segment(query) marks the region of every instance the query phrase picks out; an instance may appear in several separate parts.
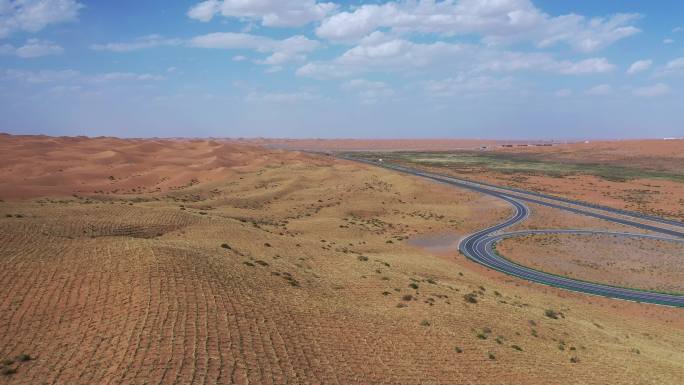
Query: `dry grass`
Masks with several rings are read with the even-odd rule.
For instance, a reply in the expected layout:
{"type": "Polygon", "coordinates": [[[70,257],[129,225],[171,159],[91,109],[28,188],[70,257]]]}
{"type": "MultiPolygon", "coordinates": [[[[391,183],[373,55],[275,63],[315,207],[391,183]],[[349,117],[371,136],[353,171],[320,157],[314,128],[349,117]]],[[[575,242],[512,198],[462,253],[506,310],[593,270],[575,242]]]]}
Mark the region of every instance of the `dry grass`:
{"type": "Polygon", "coordinates": [[[463,384],[637,383],[676,384],[684,377],[683,327],[679,310],[597,299],[536,286],[488,271],[463,260],[435,256],[412,246],[406,241],[417,234],[454,232],[465,234],[509,215],[510,209],[495,200],[429,182],[355,164],[269,153],[258,168],[232,169],[224,177],[173,190],[133,194],[95,194],[80,198],[62,196],[0,203],[0,253],[4,265],[0,272],[0,358],[28,354],[35,359],[19,363],[17,372],[0,380],[14,384],[215,384],[413,384],[420,383],[463,384]],[[544,316],[545,308],[562,312],[565,318],[551,319],[544,316]],[[476,305],[462,300],[466,293],[475,293],[476,305]],[[558,350],[561,339],[568,349],[558,350]],[[491,338],[477,339],[478,332],[491,338]]]}

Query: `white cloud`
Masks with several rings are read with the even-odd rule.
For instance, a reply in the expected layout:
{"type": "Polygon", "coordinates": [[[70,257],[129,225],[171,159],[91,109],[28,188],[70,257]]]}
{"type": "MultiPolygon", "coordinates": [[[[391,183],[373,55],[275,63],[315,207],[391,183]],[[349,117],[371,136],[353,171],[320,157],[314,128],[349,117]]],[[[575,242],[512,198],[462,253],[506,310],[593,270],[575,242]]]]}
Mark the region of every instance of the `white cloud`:
{"type": "Polygon", "coordinates": [[[548,47],[560,43],[565,43],[577,51],[587,53],[602,49],[618,41],[638,33],[642,31],[631,25],[642,16],[635,14],[623,14],[612,15],[606,18],[597,18],[587,19],[583,16],[572,14],[551,18],[536,34],[540,38],[535,38],[535,34],[531,35],[540,48],[548,47]]]}
{"type": "Polygon", "coordinates": [[[299,67],[296,71],[296,75],[304,77],[309,77],[317,79],[340,78],[347,77],[357,73],[362,72],[357,69],[351,68],[347,68],[334,62],[311,62],[299,67]]]}
{"type": "Polygon", "coordinates": [[[208,22],[213,18],[215,14],[219,13],[221,9],[221,3],[216,0],[207,0],[199,3],[190,8],[187,14],[190,18],[204,22],[208,22]]]}
{"type": "Polygon", "coordinates": [[[612,94],[613,90],[611,86],[607,84],[602,84],[596,86],[589,89],[585,92],[587,95],[602,96],[612,94]]]}
{"type": "Polygon", "coordinates": [[[659,76],[684,74],[684,57],[679,57],[668,62],[665,66],[658,70],[657,75],[659,76]]]}
{"type": "Polygon", "coordinates": [[[7,69],[0,72],[0,79],[7,80],[15,80],[30,83],[46,83],[69,80],[76,78],[81,74],[77,71],[71,70],[61,70],[59,71],[51,70],[31,71],[23,70],[7,69]]]}
{"type": "Polygon", "coordinates": [[[357,94],[358,96],[364,104],[373,104],[386,99],[391,98],[395,95],[395,91],[387,84],[383,82],[366,80],[366,79],[357,78],[343,83],[341,87],[343,90],[357,94]]]}
{"type": "Polygon", "coordinates": [[[287,62],[294,61],[300,61],[306,58],[305,54],[314,50],[321,45],[318,41],[309,39],[300,35],[281,40],[272,39],[267,37],[249,34],[225,32],[226,33],[212,33],[195,37],[190,40],[189,44],[194,47],[204,48],[225,49],[241,49],[252,50],[263,53],[268,53],[272,54],[263,60],[257,61],[258,64],[273,65],[281,65],[287,62]]]}
{"type": "Polygon", "coordinates": [[[146,73],[118,72],[111,72],[88,77],[88,80],[97,83],[117,81],[156,81],[163,80],[164,76],[146,73]]]}
{"type": "Polygon", "coordinates": [[[555,60],[551,55],[544,53],[533,53],[502,51],[483,50],[480,54],[480,63],[477,68],[480,72],[484,70],[502,72],[527,71],[542,71],[567,75],[577,75],[598,74],[612,72],[616,67],[604,58],[590,58],[575,62],[567,60],[559,61],[555,60]]]}
{"type": "Polygon", "coordinates": [[[648,97],[648,98],[661,96],[666,95],[670,93],[670,87],[663,83],[659,83],[654,85],[636,88],[632,90],[633,95],[643,97],[648,97]]]}
{"type": "Polygon", "coordinates": [[[590,58],[577,62],[561,62],[558,66],[558,72],[562,74],[574,75],[593,74],[598,74],[612,72],[616,67],[604,58],[590,58]]]}
{"type": "Polygon", "coordinates": [[[419,44],[400,39],[387,39],[378,32],[363,40],[361,44],[348,50],[338,57],[328,62],[314,62],[308,63],[297,70],[297,75],[319,78],[345,77],[357,73],[380,69],[385,70],[404,70],[415,68],[424,67],[446,59],[455,57],[459,52],[464,51],[467,47],[463,45],[438,42],[427,44],[419,44]]]}
{"type": "Polygon", "coordinates": [[[256,63],[261,64],[275,66],[279,66],[285,63],[292,61],[302,61],[306,58],[305,55],[298,54],[291,52],[285,51],[280,52],[275,52],[265,59],[263,60],[257,60],[256,63]]]}
{"type": "MultiPolygon", "coordinates": [[[[263,53],[271,53],[266,59],[254,61],[261,64],[276,66],[293,61],[302,61],[306,58],[305,54],[314,50],[320,46],[320,42],[298,35],[282,40],[278,40],[267,37],[244,33],[224,32],[226,33],[213,33],[197,36],[189,40],[183,40],[176,38],[168,38],[158,35],[151,35],[138,38],[131,42],[124,42],[93,45],[89,48],[96,50],[105,50],[115,52],[128,52],[161,46],[171,46],[184,45],[201,48],[228,49],[240,49],[251,50],[263,53]]],[[[233,56],[233,61],[243,61],[248,59],[242,55],[233,56]]]]}
{"type": "Polygon", "coordinates": [[[162,46],[174,46],[182,44],[182,40],[173,38],[166,38],[160,35],[154,34],[140,37],[131,42],[118,42],[103,44],[94,44],[90,46],[91,49],[100,51],[123,52],[130,52],[150,48],[162,46]]]}
{"type": "Polygon", "coordinates": [[[639,15],[633,14],[618,14],[605,18],[588,19],[582,16],[573,14],[554,17],[549,16],[534,6],[530,0],[507,0],[487,1],[475,0],[445,1],[437,2],[433,0],[399,0],[378,4],[366,4],[347,12],[341,12],[324,19],[315,32],[320,37],[336,41],[355,41],[379,29],[389,29],[395,34],[414,33],[435,33],[448,36],[456,35],[477,34],[483,36],[486,43],[495,44],[520,40],[529,40],[541,47],[546,47],[564,42],[580,52],[591,52],[605,47],[619,40],[641,31],[632,25],[639,15]]]}
{"type": "Polygon", "coordinates": [[[308,63],[297,70],[297,75],[318,78],[346,77],[375,70],[407,71],[429,67],[430,69],[443,68],[453,71],[490,72],[540,71],[569,75],[579,75],[611,72],[616,67],[604,58],[591,58],[576,62],[568,61],[557,61],[550,54],[499,51],[474,45],[439,42],[429,43],[416,43],[386,35],[380,32],[375,32],[361,40],[360,44],[351,48],[333,60],[312,62],[308,63]]]}
{"type": "Polygon", "coordinates": [[[51,55],[58,55],[63,53],[63,48],[53,42],[31,38],[27,40],[23,46],[19,47],[15,47],[9,44],[7,44],[0,46],[0,55],[11,55],[23,58],[34,58],[51,55]]]}
{"type": "Polygon", "coordinates": [[[633,75],[647,70],[651,68],[652,64],[652,60],[638,60],[631,65],[627,71],[627,74],[633,75]]]}
{"type": "Polygon", "coordinates": [[[8,69],[0,72],[0,79],[5,80],[26,82],[27,83],[46,83],[63,82],[89,84],[93,84],[122,81],[154,81],[163,80],[164,76],[146,73],[118,72],[114,72],[90,75],[73,70],[62,70],[58,71],[52,70],[33,71],[8,69]]]}
{"type": "Polygon", "coordinates": [[[277,73],[283,70],[283,67],[279,65],[275,65],[266,69],[264,72],[268,74],[277,73]]]}
{"type": "Polygon", "coordinates": [[[252,1],[242,0],[208,0],[200,2],[188,10],[188,17],[204,22],[209,22],[215,15],[220,14],[224,16],[250,20],[260,20],[263,26],[278,27],[287,27],[302,26],[314,21],[320,20],[338,8],[333,2],[318,2],[314,0],[256,0],[252,1]]]}
{"type": "Polygon", "coordinates": [[[267,37],[260,36],[243,33],[222,32],[218,33],[212,33],[195,37],[190,40],[190,45],[196,47],[203,48],[226,49],[245,49],[256,50],[262,52],[272,51],[276,41],[267,37]]]}
{"type": "Polygon", "coordinates": [[[672,30],[673,33],[684,32],[684,27],[677,27],[672,30]]]}
{"type": "Polygon", "coordinates": [[[459,96],[468,97],[487,94],[494,92],[499,93],[512,89],[513,81],[510,77],[501,78],[497,78],[489,76],[473,76],[459,75],[459,76],[436,80],[430,80],[422,83],[422,87],[425,92],[432,96],[445,97],[459,96]]]}
{"type": "Polygon", "coordinates": [[[667,44],[667,45],[675,43],[675,40],[674,40],[670,38],[667,38],[663,40],[663,44],[667,44]]]}
{"type": "Polygon", "coordinates": [[[0,0],[0,38],[4,38],[15,32],[21,31],[32,32],[37,32],[52,24],[56,24],[74,21],[77,19],[79,10],[84,6],[74,0],[0,0]]]}

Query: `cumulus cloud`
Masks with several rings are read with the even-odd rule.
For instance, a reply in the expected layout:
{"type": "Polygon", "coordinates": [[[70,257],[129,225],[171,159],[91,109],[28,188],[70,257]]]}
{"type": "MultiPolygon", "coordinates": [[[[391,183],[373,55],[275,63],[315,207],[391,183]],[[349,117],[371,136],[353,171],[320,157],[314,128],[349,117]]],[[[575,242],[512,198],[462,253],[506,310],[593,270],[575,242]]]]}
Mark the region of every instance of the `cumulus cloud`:
{"type": "Polygon", "coordinates": [[[318,78],[345,77],[350,75],[379,69],[386,70],[403,70],[427,66],[451,57],[455,57],[457,53],[465,49],[463,45],[438,42],[427,44],[419,44],[400,39],[391,39],[381,41],[365,42],[344,52],[341,56],[327,62],[309,62],[297,70],[297,75],[318,78]]]}
{"type": "Polygon", "coordinates": [[[195,5],[190,8],[187,14],[189,18],[205,22],[209,22],[215,15],[221,11],[221,2],[216,0],[207,0],[195,5]]]}
{"type": "Polygon", "coordinates": [[[667,38],[663,40],[663,44],[666,44],[667,45],[675,43],[675,40],[670,38],[667,38]]]}
{"type": "Polygon", "coordinates": [[[309,39],[300,35],[281,40],[272,39],[267,37],[242,33],[224,32],[226,33],[212,33],[195,37],[190,40],[189,44],[194,47],[202,48],[225,49],[241,49],[252,50],[263,53],[271,53],[266,59],[258,61],[258,63],[268,65],[280,65],[292,61],[305,59],[305,54],[314,50],[321,45],[318,41],[309,39]]]}
{"type": "Polygon", "coordinates": [[[162,46],[174,46],[182,44],[182,39],[166,38],[157,34],[149,35],[140,37],[130,42],[117,42],[102,44],[94,44],[90,46],[91,49],[101,51],[120,52],[130,52],[150,48],[162,46]]]}
{"type": "Polygon", "coordinates": [[[657,71],[657,76],[674,75],[679,75],[684,74],[684,57],[680,57],[670,61],[664,66],[657,71]]]}
{"type": "Polygon", "coordinates": [[[63,53],[64,49],[60,46],[50,41],[36,39],[28,39],[24,45],[19,47],[14,47],[13,45],[7,44],[0,46],[0,55],[11,55],[23,58],[34,58],[51,55],[58,55],[63,53]]]}
{"type": "Polygon", "coordinates": [[[204,22],[210,21],[215,15],[220,14],[225,17],[232,17],[250,20],[259,20],[264,26],[275,27],[287,27],[302,26],[314,21],[320,20],[338,8],[333,2],[319,2],[315,0],[258,0],[254,1],[236,0],[208,0],[198,3],[189,9],[188,14],[190,18],[204,22]]]}
{"type": "Polygon", "coordinates": [[[78,12],[84,6],[74,0],[0,0],[0,38],[4,38],[15,32],[21,31],[30,32],[37,32],[50,25],[74,21],[78,18],[78,12]]]}
{"type": "Polygon", "coordinates": [[[355,41],[379,29],[389,29],[395,34],[415,33],[434,33],[447,36],[471,34],[482,35],[485,43],[494,44],[523,40],[531,40],[541,47],[547,47],[560,43],[566,44],[581,52],[591,52],[605,47],[619,40],[641,31],[632,25],[640,16],[636,14],[618,14],[605,18],[588,19],[583,16],[574,14],[552,17],[535,7],[530,0],[506,0],[490,1],[468,0],[455,1],[413,0],[400,0],[377,4],[365,4],[351,11],[337,13],[324,19],[316,31],[319,37],[336,41],[355,41]]]}
{"type": "Polygon", "coordinates": [[[611,94],[613,90],[611,86],[607,84],[603,84],[595,86],[589,89],[585,92],[588,95],[599,96],[603,96],[611,94]]]}
{"type": "Polygon", "coordinates": [[[651,68],[652,64],[652,60],[638,60],[631,65],[627,71],[627,74],[633,75],[647,70],[651,68]]]}
{"type": "Polygon", "coordinates": [[[603,18],[596,18],[588,19],[582,16],[573,14],[552,18],[537,32],[530,35],[538,42],[538,46],[544,48],[560,43],[565,43],[577,51],[587,53],[602,49],[618,41],[641,32],[642,31],[631,24],[642,17],[638,14],[626,14],[622,13],[603,18]],[[541,36],[535,39],[535,35],[541,36]]]}
{"type": "Polygon", "coordinates": [[[360,41],[359,45],[351,48],[333,60],[312,62],[306,64],[297,70],[297,75],[318,78],[348,77],[365,72],[380,70],[404,71],[425,68],[447,67],[452,71],[491,72],[540,71],[569,75],[578,75],[604,73],[614,70],[615,66],[604,58],[590,58],[575,62],[566,60],[562,61],[555,60],[551,55],[544,53],[515,52],[494,50],[474,45],[440,42],[428,43],[417,43],[397,38],[379,32],[375,32],[360,41]]]}
{"type": "Polygon", "coordinates": [[[558,72],[562,74],[574,75],[593,74],[607,73],[613,71],[616,67],[604,58],[591,58],[576,62],[570,62],[564,61],[557,64],[558,72]]]}
{"type": "Polygon", "coordinates": [[[649,98],[661,96],[666,95],[670,93],[670,87],[663,83],[659,83],[654,85],[635,88],[632,90],[632,94],[636,96],[649,98]]]}

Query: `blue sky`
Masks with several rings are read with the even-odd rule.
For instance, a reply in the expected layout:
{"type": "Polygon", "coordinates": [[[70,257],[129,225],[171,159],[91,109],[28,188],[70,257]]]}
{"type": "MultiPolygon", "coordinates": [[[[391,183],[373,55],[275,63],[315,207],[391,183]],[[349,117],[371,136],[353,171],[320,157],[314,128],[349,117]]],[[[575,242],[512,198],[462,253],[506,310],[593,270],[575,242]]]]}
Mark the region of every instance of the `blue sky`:
{"type": "Polygon", "coordinates": [[[395,137],[524,138],[629,138],[684,136],[684,1],[429,0],[357,1],[275,0],[170,1],[0,0],[0,132],[135,137],[213,136],[220,137],[395,137]]]}

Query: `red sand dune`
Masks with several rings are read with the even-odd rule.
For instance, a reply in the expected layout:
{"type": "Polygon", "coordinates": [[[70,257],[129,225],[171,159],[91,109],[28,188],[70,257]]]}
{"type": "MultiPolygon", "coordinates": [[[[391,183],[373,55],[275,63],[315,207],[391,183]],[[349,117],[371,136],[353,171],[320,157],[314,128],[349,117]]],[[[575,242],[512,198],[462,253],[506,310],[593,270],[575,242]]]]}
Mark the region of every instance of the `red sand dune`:
{"type": "MultiPolygon", "coordinates": [[[[202,140],[121,139],[109,137],[88,138],[78,137],[18,136],[0,134],[0,199],[19,199],[53,195],[90,194],[96,193],[123,194],[146,192],[160,192],[200,183],[210,182],[221,179],[244,168],[258,168],[273,161],[269,154],[273,154],[259,146],[242,142],[238,144],[232,141],[202,140]]],[[[279,159],[297,159],[303,155],[296,153],[280,154],[279,159]]]]}

